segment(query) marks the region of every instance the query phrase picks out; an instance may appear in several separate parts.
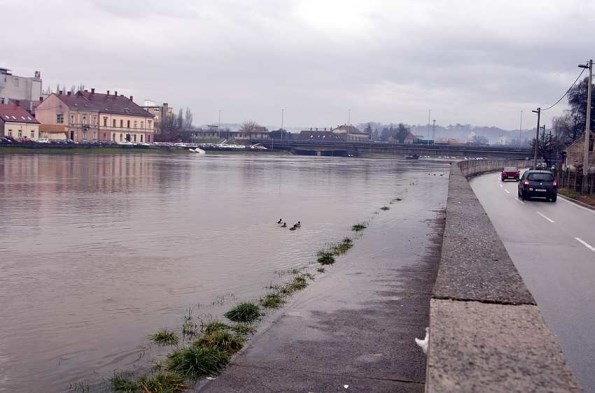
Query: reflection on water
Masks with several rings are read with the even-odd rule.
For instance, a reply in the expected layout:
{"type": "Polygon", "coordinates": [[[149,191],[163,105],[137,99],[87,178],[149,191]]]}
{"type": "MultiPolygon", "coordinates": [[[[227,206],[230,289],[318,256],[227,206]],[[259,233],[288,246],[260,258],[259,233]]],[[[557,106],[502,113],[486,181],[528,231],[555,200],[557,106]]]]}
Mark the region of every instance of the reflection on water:
{"type": "Polygon", "coordinates": [[[142,355],[147,335],[161,328],[178,326],[187,307],[195,307],[202,316],[218,316],[236,299],[252,299],[262,294],[264,287],[283,278],[282,272],[311,263],[317,249],[348,234],[351,225],[366,219],[396,196],[424,199],[416,184],[433,182],[446,168],[445,164],[402,161],[330,158],[227,156],[176,156],[135,154],[125,155],[0,155],[0,349],[0,391],[57,392],[66,390],[70,383],[81,381],[96,382],[111,375],[114,369],[130,368],[142,355]],[[290,225],[299,220],[304,224],[299,231],[282,230],[275,223],[281,217],[290,225]]]}

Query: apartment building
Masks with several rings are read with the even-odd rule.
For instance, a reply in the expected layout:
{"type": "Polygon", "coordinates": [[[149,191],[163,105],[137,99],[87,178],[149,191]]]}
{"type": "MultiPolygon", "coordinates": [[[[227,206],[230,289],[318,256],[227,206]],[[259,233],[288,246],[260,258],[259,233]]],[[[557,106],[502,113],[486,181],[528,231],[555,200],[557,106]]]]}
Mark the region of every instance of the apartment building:
{"type": "Polygon", "coordinates": [[[119,95],[117,91],[113,94],[96,93],[94,89],[75,92],[61,92],[51,94],[38,105],[35,111],[36,119],[43,124],[62,125],[66,127],[68,138],[75,141],[112,142],[122,143],[126,142],[141,143],[149,143],[154,141],[154,116],[143,109],[133,101],[133,96],[127,97],[119,95]]]}
{"type": "Polygon", "coordinates": [[[34,77],[24,77],[13,75],[8,68],[0,68],[0,104],[5,104],[20,102],[20,106],[30,111],[32,110],[32,103],[38,101],[42,94],[42,83],[40,71],[35,71],[34,77]]]}

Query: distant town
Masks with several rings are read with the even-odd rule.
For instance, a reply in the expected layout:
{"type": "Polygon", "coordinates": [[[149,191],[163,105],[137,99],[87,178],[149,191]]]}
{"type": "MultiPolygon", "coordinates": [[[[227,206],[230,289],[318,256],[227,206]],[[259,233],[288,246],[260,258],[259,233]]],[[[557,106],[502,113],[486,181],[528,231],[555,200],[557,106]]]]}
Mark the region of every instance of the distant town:
{"type": "Polygon", "coordinates": [[[44,88],[41,73],[37,70],[33,76],[18,76],[6,68],[0,68],[0,136],[3,142],[40,143],[151,144],[157,142],[210,142],[222,140],[244,143],[251,140],[274,139],[290,140],[376,142],[407,144],[461,144],[529,146],[534,130],[504,130],[494,127],[478,127],[462,124],[443,126],[433,124],[409,126],[402,123],[386,124],[371,122],[357,125],[345,124],[324,127],[284,128],[270,129],[253,121],[247,121],[242,124],[210,124],[197,127],[192,124],[192,113],[188,108],[175,111],[167,102],[143,101],[142,106],[136,103],[133,96],[125,96],[115,91],[98,91],[94,88],[87,89],[82,85],[68,89],[58,86],[54,89],[44,88]]]}

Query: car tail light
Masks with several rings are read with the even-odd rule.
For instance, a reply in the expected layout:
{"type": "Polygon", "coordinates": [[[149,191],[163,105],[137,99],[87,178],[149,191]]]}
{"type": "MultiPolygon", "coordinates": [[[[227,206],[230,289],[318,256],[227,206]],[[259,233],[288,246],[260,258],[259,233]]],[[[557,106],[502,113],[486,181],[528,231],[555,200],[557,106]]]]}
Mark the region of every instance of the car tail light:
{"type": "Polygon", "coordinates": [[[524,185],[529,185],[529,181],[527,180],[525,180],[524,183],[524,185]]]}
{"type": "Polygon", "coordinates": [[[554,187],[557,187],[557,180],[554,179],[553,184],[554,187]]]}

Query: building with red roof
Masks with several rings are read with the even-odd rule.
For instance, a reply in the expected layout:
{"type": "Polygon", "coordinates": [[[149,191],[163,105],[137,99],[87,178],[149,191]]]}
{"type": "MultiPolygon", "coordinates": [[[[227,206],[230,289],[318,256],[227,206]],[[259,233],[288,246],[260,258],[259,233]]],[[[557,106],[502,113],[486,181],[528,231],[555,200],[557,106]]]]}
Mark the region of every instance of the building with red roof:
{"type": "Polygon", "coordinates": [[[54,93],[40,103],[35,110],[36,120],[45,125],[53,124],[65,126],[68,138],[76,141],[113,142],[122,143],[126,142],[149,143],[154,141],[154,116],[146,111],[134,102],[132,96],[126,97],[117,93],[111,94],[96,93],[94,89],[75,92],[54,93]]]}
{"type": "Polygon", "coordinates": [[[8,136],[20,140],[27,140],[25,139],[36,140],[39,138],[39,126],[40,124],[33,115],[17,104],[0,104],[0,136],[8,136]]]}

